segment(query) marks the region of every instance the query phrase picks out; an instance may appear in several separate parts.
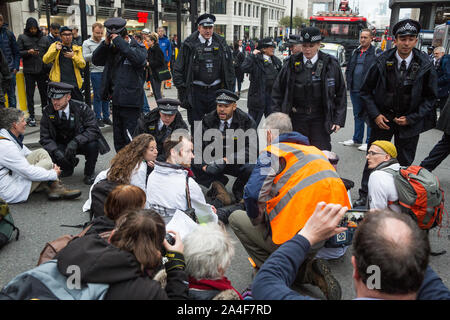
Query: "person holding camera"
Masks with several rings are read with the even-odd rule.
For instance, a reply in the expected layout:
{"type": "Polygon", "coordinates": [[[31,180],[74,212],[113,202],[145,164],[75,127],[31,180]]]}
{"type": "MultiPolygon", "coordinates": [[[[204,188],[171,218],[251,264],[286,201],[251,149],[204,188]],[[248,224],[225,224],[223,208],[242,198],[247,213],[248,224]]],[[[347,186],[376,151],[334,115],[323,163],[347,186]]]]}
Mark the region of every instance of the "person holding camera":
{"type": "Polygon", "coordinates": [[[19,50],[23,63],[23,71],[25,79],[27,105],[29,113],[29,117],[27,120],[29,126],[32,127],[36,126],[34,103],[34,96],[36,84],[38,88],[40,96],[42,109],[48,104],[47,89],[47,66],[43,63],[42,58],[47,51],[50,45],[48,38],[43,35],[39,28],[37,20],[31,17],[27,19],[27,22],[23,34],[19,35],[17,43],[18,43],[19,50]]]}
{"type": "Polygon", "coordinates": [[[72,43],[72,31],[68,26],[63,26],[60,30],[61,42],[57,41],[51,44],[47,52],[43,57],[42,61],[46,64],[52,63],[53,65],[50,71],[49,78],[51,82],[61,82],[69,84],[73,86],[72,94],[71,95],[74,100],[84,101],[81,89],[83,82],[81,74],[81,70],[85,68],[86,64],[82,54],[82,47],[72,43]]]}
{"type": "Polygon", "coordinates": [[[94,51],[92,57],[92,63],[98,66],[104,66],[102,81],[100,90],[102,99],[107,100],[112,100],[113,128],[114,147],[117,152],[129,143],[137,125],[137,121],[144,103],[144,91],[143,86],[144,80],[144,70],[147,63],[147,51],[144,45],[139,44],[134,38],[128,36],[128,32],[126,28],[126,20],[122,18],[117,17],[108,19],[104,23],[107,33],[106,37],[94,51]]]}

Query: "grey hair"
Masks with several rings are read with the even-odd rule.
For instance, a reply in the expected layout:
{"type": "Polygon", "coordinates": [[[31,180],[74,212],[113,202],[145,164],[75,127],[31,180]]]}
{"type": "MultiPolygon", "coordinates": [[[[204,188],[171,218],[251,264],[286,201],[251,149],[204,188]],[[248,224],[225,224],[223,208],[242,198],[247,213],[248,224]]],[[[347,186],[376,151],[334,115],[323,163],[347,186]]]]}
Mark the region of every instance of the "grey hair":
{"type": "Polygon", "coordinates": [[[441,53],[443,53],[445,52],[445,48],[441,46],[437,47],[433,50],[441,53]]]}
{"type": "Polygon", "coordinates": [[[290,118],[287,114],[279,112],[275,112],[275,113],[270,114],[265,120],[263,128],[266,129],[270,129],[272,133],[278,132],[277,136],[285,133],[292,132],[293,130],[292,122],[290,118]]]}
{"type": "Polygon", "coordinates": [[[184,255],[186,263],[186,273],[190,276],[196,279],[205,279],[214,280],[219,279],[223,276],[220,272],[219,267],[224,273],[229,266],[234,253],[234,246],[232,241],[225,229],[215,223],[209,223],[205,225],[199,225],[194,232],[190,233],[183,241],[184,247],[184,255]]]}
{"type": "Polygon", "coordinates": [[[9,130],[11,129],[14,123],[18,123],[24,115],[24,114],[21,110],[14,108],[1,108],[0,111],[0,128],[3,128],[9,130]]]}

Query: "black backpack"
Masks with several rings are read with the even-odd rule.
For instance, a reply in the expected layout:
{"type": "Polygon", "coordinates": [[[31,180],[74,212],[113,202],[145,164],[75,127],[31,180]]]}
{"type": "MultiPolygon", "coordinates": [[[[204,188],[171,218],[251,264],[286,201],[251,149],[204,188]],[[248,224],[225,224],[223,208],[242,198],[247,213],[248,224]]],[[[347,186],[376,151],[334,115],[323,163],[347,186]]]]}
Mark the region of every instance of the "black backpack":
{"type": "Polygon", "coordinates": [[[91,194],[91,207],[90,211],[91,213],[91,219],[105,215],[104,210],[104,205],[107,197],[112,190],[119,185],[119,183],[110,181],[107,179],[103,179],[94,185],[91,194]]]}
{"type": "Polygon", "coordinates": [[[19,230],[14,224],[14,222],[10,212],[8,204],[2,199],[0,197],[0,249],[8,243],[12,239],[14,231],[16,231],[16,235],[15,239],[18,240],[19,236],[19,230]]]}

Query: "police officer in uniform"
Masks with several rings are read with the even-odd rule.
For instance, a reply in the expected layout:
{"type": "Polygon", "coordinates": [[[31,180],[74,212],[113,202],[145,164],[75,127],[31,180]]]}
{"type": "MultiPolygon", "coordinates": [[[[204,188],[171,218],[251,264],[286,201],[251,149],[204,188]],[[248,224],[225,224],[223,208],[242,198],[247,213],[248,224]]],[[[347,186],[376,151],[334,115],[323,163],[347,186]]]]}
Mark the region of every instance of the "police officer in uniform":
{"type": "Polygon", "coordinates": [[[163,98],[158,100],[157,101],[157,108],[154,109],[147,114],[141,116],[139,120],[135,131],[134,136],[144,133],[150,134],[155,137],[157,145],[158,153],[157,160],[164,163],[166,160],[165,153],[163,149],[163,142],[173,131],[180,129],[188,130],[188,127],[177,108],[180,104],[178,99],[163,98]]]}
{"type": "Polygon", "coordinates": [[[250,84],[248,95],[247,107],[249,113],[253,118],[258,126],[263,116],[268,117],[272,112],[273,103],[272,98],[272,88],[276,78],[282,66],[282,62],[274,54],[274,50],[276,45],[271,38],[265,38],[258,42],[258,49],[254,49],[253,54],[247,56],[241,67],[243,72],[249,74],[250,84]]]}
{"type": "MultiPolygon", "coordinates": [[[[228,182],[228,178],[224,175],[230,175],[237,178],[233,185],[232,190],[237,202],[242,201],[244,187],[255,165],[249,163],[250,156],[250,152],[254,152],[257,156],[257,144],[256,123],[248,114],[237,108],[237,102],[239,98],[234,92],[225,89],[216,91],[216,109],[205,116],[202,122],[202,127],[203,133],[211,129],[215,129],[220,131],[222,140],[218,145],[223,146],[221,158],[215,153],[211,155],[216,160],[208,162],[205,158],[206,154],[205,149],[210,145],[217,145],[214,137],[211,142],[203,140],[201,148],[203,156],[203,163],[192,167],[196,177],[196,181],[206,187],[210,186],[212,182],[219,182],[224,185],[228,182]],[[243,131],[254,130],[254,135],[255,141],[251,141],[251,135],[250,134],[245,137],[239,137],[234,130],[242,129],[243,131]],[[242,143],[238,139],[246,139],[242,143]],[[256,148],[251,151],[251,146],[256,148]]],[[[199,147],[194,145],[195,151],[199,147]]]]}
{"type": "Polygon", "coordinates": [[[48,84],[49,90],[49,97],[51,102],[44,110],[40,126],[40,143],[50,155],[52,159],[62,170],[60,177],[72,176],[74,169],[80,160],[75,155],[80,154],[84,155],[86,160],[84,170],[84,183],[90,186],[93,182],[95,177],[95,167],[99,152],[103,154],[109,151],[109,147],[100,130],[96,121],[95,114],[89,106],[80,101],[75,100],[71,100],[72,85],[59,82],[51,82],[48,84]]]}
{"type": "Polygon", "coordinates": [[[294,130],[309,138],[310,144],[322,150],[331,150],[331,139],[330,134],[337,131],[344,126],[346,117],[346,106],[347,100],[345,84],[341,68],[337,60],[333,57],[320,51],[319,50],[322,37],[319,29],[315,27],[307,27],[302,29],[300,36],[301,52],[291,56],[280,72],[273,88],[272,95],[275,106],[273,111],[286,113],[291,117],[294,130]]]}
{"type": "MultiPolygon", "coordinates": [[[[371,128],[371,134],[368,147],[376,140],[384,140],[389,141],[395,136],[394,143],[398,153],[397,159],[401,166],[410,166],[414,160],[420,133],[435,127],[436,117],[434,107],[437,95],[437,76],[431,61],[426,54],[415,48],[421,26],[417,21],[410,19],[399,21],[393,28],[396,46],[382,54],[375,62],[369,70],[360,91],[360,95],[363,102],[363,106],[371,128]]],[[[366,163],[359,192],[360,198],[354,202],[354,206],[364,206],[367,202],[367,186],[370,172],[366,163]]]]}
{"type": "Polygon", "coordinates": [[[193,130],[194,121],[201,121],[204,115],[214,110],[216,106],[215,97],[215,92],[222,88],[230,90],[234,90],[235,77],[232,52],[224,39],[214,32],[214,23],[216,19],[214,15],[210,14],[203,14],[197,19],[198,29],[185,40],[182,45],[174,67],[173,78],[174,83],[178,91],[178,96],[183,108],[188,109],[188,122],[193,130]]]}

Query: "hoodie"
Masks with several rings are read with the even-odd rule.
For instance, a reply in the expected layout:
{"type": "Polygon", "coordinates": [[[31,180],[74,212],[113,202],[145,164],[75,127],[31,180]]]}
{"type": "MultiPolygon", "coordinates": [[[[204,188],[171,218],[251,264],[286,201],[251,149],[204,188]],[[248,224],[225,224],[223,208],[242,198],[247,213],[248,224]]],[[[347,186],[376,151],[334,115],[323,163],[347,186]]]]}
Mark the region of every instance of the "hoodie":
{"type": "Polygon", "coordinates": [[[96,234],[93,234],[72,240],[56,257],[60,273],[68,277],[73,274],[67,272],[69,266],[74,265],[80,266],[81,283],[100,283],[109,284],[109,288],[104,300],[155,300],[178,299],[187,299],[188,286],[187,283],[187,277],[184,270],[176,269],[172,269],[168,272],[167,283],[165,290],[161,287],[160,283],[152,279],[141,271],[140,265],[132,253],[122,250],[108,243],[96,234]]]}
{"type": "Polygon", "coordinates": [[[20,55],[23,60],[23,72],[26,74],[37,74],[48,71],[49,67],[42,62],[42,58],[47,51],[49,47],[49,42],[48,38],[43,35],[39,28],[38,22],[33,18],[31,17],[26,20],[26,26],[23,34],[19,35],[17,42],[18,47],[20,55]],[[39,55],[33,55],[28,53],[29,49],[39,50],[39,55]],[[35,35],[30,32],[30,27],[36,27],[38,31],[35,35]]]}

